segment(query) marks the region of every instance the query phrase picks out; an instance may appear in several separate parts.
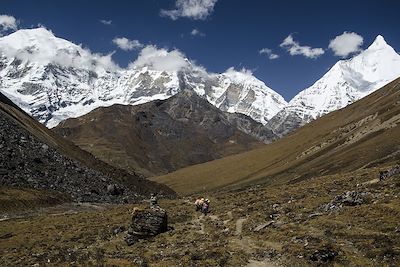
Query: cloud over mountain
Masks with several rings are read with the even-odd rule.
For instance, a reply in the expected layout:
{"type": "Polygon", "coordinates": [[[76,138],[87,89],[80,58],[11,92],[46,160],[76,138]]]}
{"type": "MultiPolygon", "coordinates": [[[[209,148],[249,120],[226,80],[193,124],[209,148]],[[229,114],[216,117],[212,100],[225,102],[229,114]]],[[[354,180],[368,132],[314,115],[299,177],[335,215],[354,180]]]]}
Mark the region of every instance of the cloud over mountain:
{"type": "Polygon", "coordinates": [[[163,48],[158,48],[154,45],[148,45],[142,49],[137,58],[134,62],[130,63],[129,66],[131,68],[147,66],[155,70],[164,71],[178,71],[190,64],[183,53],[176,49],[169,51],[163,48]]]}
{"type": "Polygon", "coordinates": [[[136,49],[143,47],[143,45],[137,40],[131,40],[125,37],[117,37],[112,40],[112,42],[115,44],[121,49],[125,51],[128,51],[136,49]]]}
{"type": "Polygon", "coordinates": [[[334,52],[335,56],[344,57],[346,57],[351,54],[362,51],[361,45],[363,44],[363,37],[354,32],[342,32],[344,33],[340,35],[331,40],[329,44],[329,48],[334,52]]]}
{"type": "Polygon", "coordinates": [[[18,29],[18,22],[15,17],[8,15],[2,14],[4,15],[0,15],[0,36],[2,36],[5,31],[13,30],[14,31],[18,29]]]}

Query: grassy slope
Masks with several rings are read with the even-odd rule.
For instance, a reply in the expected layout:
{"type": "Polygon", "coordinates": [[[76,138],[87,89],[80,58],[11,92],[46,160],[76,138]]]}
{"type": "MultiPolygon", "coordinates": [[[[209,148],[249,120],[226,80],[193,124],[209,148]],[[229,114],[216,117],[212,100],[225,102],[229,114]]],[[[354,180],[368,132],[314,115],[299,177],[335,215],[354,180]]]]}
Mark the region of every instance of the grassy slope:
{"type": "Polygon", "coordinates": [[[26,210],[30,210],[39,207],[50,206],[60,204],[66,202],[70,202],[71,200],[69,196],[53,191],[38,190],[26,188],[12,188],[8,187],[0,186],[0,214],[11,212],[11,213],[20,212],[26,210]]]}
{"type": "Polygon", "coordinates": [[[374,93],[341,110],[336,111],[308,124],[290,135],[273,143],[252,151],[185,168],[163,176],[153,178],[154,180],[168,185],[179,193],[186,194],[219,188],[230,185],[237,185],[256,182],[262,182],[270,184],[301,180],[316,176],[351,171],[365,166],[394,161],[399,159],[400,133],[400,128],[398,124],[400,120],[400,79],[397,79],[374,93]]]}
{"type": "Polygon", "coordinates": [[[147,266],[139,262],[144,262],[153,266],[244,266],[249,259],[270,263],[265,266],[396,266],[400,259],[400,236],[398,226],[398,218],[400,214],[400,176],[396,175],[382,182],[377,182],[375,178],[381,168],[369,168],[341,175],[328,175],[299,182],[294,185],[256,186],[228,191],[221,191],[205,196],[211,199],[211,215],[204,217],[194,212],[193,199],[187,198],[161,201],[160,205],[167,210],[172,230],[148,240],[142,240],[130,247],[126,245],[123,239],[126,232],[113,235],[113,228],[120,226],[128,226],[133,205],[121,205],[104,208],[95,208],[91,211],[68,207],[28,218],[18,218],[0,222],[0,266],[31,266],[37,263],[41,265],[114,266],[147,266]],[[359,206],[345,206],[336,211],[328,212],[321,209],[321,205],[328,203],[336,196],[349,190],[355,190],[368,193],[368,201],[359,206]],[[311,257],[315,250],[330,249],[336,253],[334,260],[326,263],[313,261],[311,257]],[[257,226],[273,220],[272,224],[257,232],[253,231],[257,226]],[[238,223],[242,224],[242,231],[238,232],[238,223]]]}

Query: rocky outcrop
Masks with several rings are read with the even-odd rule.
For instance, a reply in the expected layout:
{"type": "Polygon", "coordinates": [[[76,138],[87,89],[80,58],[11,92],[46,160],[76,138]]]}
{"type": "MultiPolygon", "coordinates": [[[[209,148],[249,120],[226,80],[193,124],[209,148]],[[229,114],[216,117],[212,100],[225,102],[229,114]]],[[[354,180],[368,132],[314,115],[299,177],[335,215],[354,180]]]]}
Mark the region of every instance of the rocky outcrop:
{"type": "Polygon", "coordinates": [[[329,203],[322,206],[322,207],[325,211],[329,211],[341,209],[344,206],[354,206],[363,204],[367,202],[367,197],[369,194],[368,192],[348,191],[340,195],[338,195],[329,203]]]}
{"type": "Polygon", "coordinates": [[[128,230],[125,240],[128,245],[132,245],[139,239],[147,238],[155,236],[168,230],[168,219],[167,214],[165,210],[158,207],[154,208],[142,209],[135,208],[132,215],[132,221],[128,230]]]}
{"type": "Polygon", "coordinates": [[[306,120],[298,116],[296,113],[290,112],[284,108],[284,109],[279,112],[269,121],[268,122],[266,126],[274,132],[277,136],[281,137],[286,135],[292,132],[298,128],[299,128],[309,122],[311,119],[306,120]]]}
{"type": "Polygon", "coordinates": [[[228,120],[240,130],[245,133],[265,143],[270,143],[275,140],[279,138],[269,127],[268,125],[264,125],[252,119],[248,116],[240,113],[230,113],[226,112],[225,114],[228,120]]]}

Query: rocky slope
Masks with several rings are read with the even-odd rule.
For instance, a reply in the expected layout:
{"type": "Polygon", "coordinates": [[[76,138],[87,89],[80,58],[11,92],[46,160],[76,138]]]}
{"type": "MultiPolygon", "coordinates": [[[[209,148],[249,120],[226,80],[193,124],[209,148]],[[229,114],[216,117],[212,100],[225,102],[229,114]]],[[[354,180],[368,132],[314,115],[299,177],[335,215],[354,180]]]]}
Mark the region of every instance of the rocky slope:
{"type": "Polygon", "coordinates": [[[113,104],[129,104],[133,105],[170,97],[178,92],[183,88],[190,88],[216,106],[225,111],[243,113],[264,124],[274,115],[287,104],[282,97],[248,72],[241,72],[230,69],[221,74],[208,73],[203,69],[187,61],[186,66],[178,71],[160,71],[148,66],[134,67],[126,69],[122,69],[112,63],[110,56],[100,56],[68,41],[54,36],[51,32],[43,28],[21,30],[4,37],[0,38],[0,87],[3,92],[27,112],[49,127],[53,127],[63,120],[83,115],[98,107],[109,106],[113,104]]]}
{"type": "Polygon", "coordinates": [[[175,172],[153,179],[170,185],[178,192],[184,194],[229,186],[240,186],[247,183],[263,183],[272,184],[305,180],[318,176],[357,170],[386,163],[397,163],[400,159],[400,144],[398,136],[400,136],[400,82],[399,78],[373,93],[340,110],[328,114],[317,120],[313,121],[289,135],[259,149],[227,157],[202,164],[184,168],[175,172]]]}
{"type": "Polygon", "coordinates": [[[310,87],[302,91],[292,99],[286,107],[285,107],[270,120],[268,124],[274,131],[280,135],[284,135],[303,125],[332,111],[342,108],[375,91],[400,76],[400,55],[389,45],[386,42],[382,36],[377,36],[375,40],[367,49],[351,59],[339,61],[320,79],[310,87]]]}
{"type": "Polygon", "coordinates": [[[133,106],[115,105],[104,108],[99,108],[79,118],[66,120],[52,130],[72,141],[77,145],[110,164],[129,171],[137,171],[146,176],[152,176],[169,172],[190,165],[201,163],[225,156],[245,151],[263,145],[261,141],[270,142],[276,137],[272,132],[261,124],[256,122],[246,115],[233,113],[224,113],[189,89],[185,89],[167,100],[157,100],[144,104],[133,106]]]}
{"type": "Polygon", "coordinates": [[[55,134],[28,116],[8,99],[0,93],[0,147],[2,152],[0,156],[0,185],[17,188],[32,188],[42,190],[51,190],[61,192],[76,201],[103,202],[112,202],[135,201],[146,197],[154,191],[168,196],[173,194],[172,190],[166,187],[114,168],[94,158],[88,153],[81,150],[55,134]]]}

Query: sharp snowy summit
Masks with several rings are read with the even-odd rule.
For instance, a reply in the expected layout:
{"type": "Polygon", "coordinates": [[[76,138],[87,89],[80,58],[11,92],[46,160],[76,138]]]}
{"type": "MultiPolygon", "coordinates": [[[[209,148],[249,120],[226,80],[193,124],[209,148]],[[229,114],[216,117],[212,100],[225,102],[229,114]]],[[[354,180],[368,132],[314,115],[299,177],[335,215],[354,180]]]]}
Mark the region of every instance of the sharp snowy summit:
{"type": "Polygon", "coordinates": [[[365,50],[351,59],[338,61],[325,75],[310,87],[302,91],[298,94],[278,113],[270,120],[269,124],[276,133],[283,135],[313,120],[330,112],[344,107],[373,92],[396,78],[400,77],[400,56],[391,46],[387,44],[383,37],[379,35],[371,45],[365,50]]]}
{"type": "Polygon", "coordinates": [[[111,54],[107,55],[96,54],[81,46],[57,37],[50,31],[44,28],[20,30],[7,36],[0,38],[0,90],[30,114],[49,127],[53,127],[63,120],[81,116],[98,107],[109,106],[113,104],[125,104],[136,105],[159,99],[166,99],[185,89],[191,89],[217,107],[224,111],[245,114],[271,128],[278,134],[283,135],[325,114],[343,107],[369,94],[394,79],[400,76],[400,57],[382,36],[377,36],[374,42],[365,50],[353,58],[338,61],[325,75],[310,87],[302,91],[288,103],[276,92],[255,77],[251,72],[244,70],[238,71],[231,68],[222,73],[211,73],[193,63],[176,50],[170,51],[158,49],[154,46],[146,46],[139,55],[138,59],[130,64],[128,68],[121,68],[112,61],[111,54]],[[154,57],[166,60],[161,64],[155,62],[154,57]],[[179,58],[176,64],[170,64],[170,58],[179,58]]]}
{"type": "MultiPolygon", "coordinates": [[[[115,65],[111,59],[111,55],[99,55],[61,38],[55,37],[53,33],[43,28],[20,30],[7,36],[0,38],[0,87],[3,92],[21,106],[24,110],[49,127],[54,127],[62,120],[83,115],[98,107],[116,104],[130,104],[135,105],[158,99],[165,99],[177,93],[184,88],[192,89],[198,94],[223,111],[243,113],[264,124],[288,104],[280,95],[271,89],[247,71],[237,71],[232,68],[221,74],[209,73],[185,59],[178,70],[171,69],[163,70],[150,64],[131,64],[129,68],[124,69],[115,65]]],[[[177,56],[164,51],[156,55],[159,57],[177,56]]]]}

